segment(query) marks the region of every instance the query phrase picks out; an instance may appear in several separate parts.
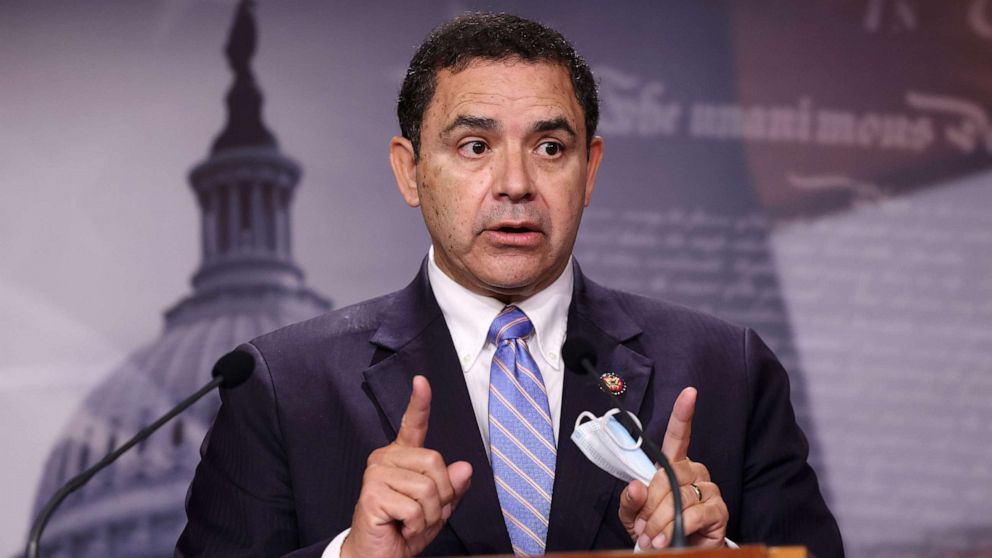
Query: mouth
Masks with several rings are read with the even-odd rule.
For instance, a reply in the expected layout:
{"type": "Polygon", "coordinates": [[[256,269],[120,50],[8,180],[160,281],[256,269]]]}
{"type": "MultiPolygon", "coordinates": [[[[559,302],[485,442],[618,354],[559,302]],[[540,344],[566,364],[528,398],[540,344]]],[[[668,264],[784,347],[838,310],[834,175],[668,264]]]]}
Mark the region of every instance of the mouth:
{"type": "Polygon", "coordinates": [[[540,232],[536,229],[528,226],[503,226],[493,229],[498,232],[507,233],[517,233],[540,232]]]}
{"type": "Polygon", "coordinates": [[[542,240],[543,232],[536,223],[526,222],[505,222],[486,229],[484,233],[493,243],[499,246],[518,247],[525,248],[535,246],[542,240]]]}

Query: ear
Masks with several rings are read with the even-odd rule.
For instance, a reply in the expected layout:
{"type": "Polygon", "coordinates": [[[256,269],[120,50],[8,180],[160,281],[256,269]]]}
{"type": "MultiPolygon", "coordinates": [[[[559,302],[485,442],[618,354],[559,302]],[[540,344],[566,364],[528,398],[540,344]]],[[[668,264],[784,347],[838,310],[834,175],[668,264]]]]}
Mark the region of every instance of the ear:
{"type": "Polygon", "coordinates": [[[408,139],[395,135],[390,141],[389,152],[390,163],[400,192],[407,204],[412,207],[418,207],[420,203],[416,179],[417,165],[412,144],[408,139]]]}
{"type": "Polygon", "coordinates": [[[594,190],[596,177],[603,155],[603,138],[600,136],[595,136],[590,145],[588,152],[587,171],[585,189],[584,206],[588,207],[590,203],[593,190],[594,190]]]}

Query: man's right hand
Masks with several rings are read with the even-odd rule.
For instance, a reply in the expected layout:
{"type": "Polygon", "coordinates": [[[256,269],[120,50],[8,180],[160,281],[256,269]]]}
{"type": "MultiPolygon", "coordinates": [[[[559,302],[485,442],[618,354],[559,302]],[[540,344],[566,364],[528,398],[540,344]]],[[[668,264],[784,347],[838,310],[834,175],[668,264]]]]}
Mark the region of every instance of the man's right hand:
{"type": "Polygon", "coordinates": [[[352,520],[351,530],[341,549],[342,558],[410,557],[420,553],[437,535],[470,484],[472,468],[468,462],[460,461],[446,466],[440,453],[423,447],[428,427],[432,389],[424,376],[416,376],[413,381],[412,393],[397,436],[393,443],[374,451],[369,457],[358,502],[352,520]]]}

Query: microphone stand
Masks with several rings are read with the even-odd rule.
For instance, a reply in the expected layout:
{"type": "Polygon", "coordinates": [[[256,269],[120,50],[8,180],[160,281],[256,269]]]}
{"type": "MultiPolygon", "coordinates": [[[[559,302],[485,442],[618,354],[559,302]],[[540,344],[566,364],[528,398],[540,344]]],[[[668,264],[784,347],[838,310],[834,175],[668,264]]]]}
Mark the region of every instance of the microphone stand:
{"type": "Polygon", "coordinates": [[[73,478],[65,484],[50,498],[35,520],[31,529],[25,554],[26,558],[38,558],[40,551],[40,539],[45,527],[51,516],[65,498],[83,486],[97,473],[111,464],[132,447],[144,440],[170,420],[207,394],[225,381],[223,375],[218,375],[192,395],[154,422],[140,430],[135,436],[107,455],[98,462],[73,478]]]}
{"type": "Polygon", "coordinates": [[[613,407],[621,411],[617,414],[618,422],[626,428],[631,435],[642,440],[642,449],[646,449],[646,454],[656,465],[660,465],[667,477],[671,488],[674,510],[673,531],[671,543],[671,548],[685,548],[689,546],[685,535],[682,509],[681,493],[676,475],[668,459],[652,441],[645,436],[643,432],[631,418],[627,411],[620,401],[619,397],[610,392],[608,387],[602,379],[598,377],[598,382],[607,392],[613,407]]]}
{"type": "Polygon", "coordinates": [[[585,373],[590,375],[598,385],[596,390],[603,392],[612,407],[620,411],[617,415],[618,422],[625,427],[635,439],[640,438],[642,442],[642,447],[647,455],[656,465],[661,467],[667,476],[671,489],[674,510],[673,531],[671,543],[671,548],[687,548],[688,544],[684,529],[681,492],[677,478],[668,459],[652,441],[645,436],[643,432],[632,419],[618,396],[613,393],[603,379],[597,375],[594,365],[588,356],[584,355],[578,358],[578,363],[585,373]]]}

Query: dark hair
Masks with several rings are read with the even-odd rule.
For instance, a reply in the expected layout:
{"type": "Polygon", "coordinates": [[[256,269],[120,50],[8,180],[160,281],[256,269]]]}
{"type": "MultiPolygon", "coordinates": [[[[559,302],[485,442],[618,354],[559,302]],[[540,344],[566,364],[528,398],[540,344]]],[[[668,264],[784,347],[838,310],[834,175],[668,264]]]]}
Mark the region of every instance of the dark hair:
{"type": "Polygon", "coordinates": [[[474,60],[481,59],[494,61],[516,59],[531,62],[547,62],[560,64],[568,70],[575,95],[584,112],[587,148],[591,144],[598,122],[599,112],[597,88],[588,64],[575,50],[571,43],[557,31],[538,23],[511,14],[468,13],[436,27],[418,49],[411,61],[399,94],[397,111],[402,135],[411,141],[415,154],[419,159],[420,133],[424,114],[435,92],[437,72],[446,69],[456,72],[461,71],[474,60]]]}

